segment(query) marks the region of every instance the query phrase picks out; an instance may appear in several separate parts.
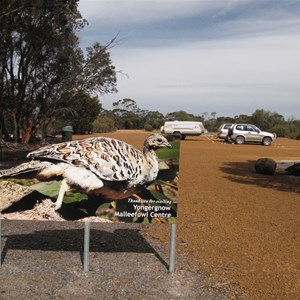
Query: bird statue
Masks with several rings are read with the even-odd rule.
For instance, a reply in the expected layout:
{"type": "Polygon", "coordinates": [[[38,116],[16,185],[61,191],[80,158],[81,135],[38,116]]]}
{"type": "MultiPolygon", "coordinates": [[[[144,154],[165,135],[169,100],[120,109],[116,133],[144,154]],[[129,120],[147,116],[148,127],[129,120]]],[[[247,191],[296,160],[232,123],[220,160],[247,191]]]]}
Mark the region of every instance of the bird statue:
{"type": "Polygon", "coordinates": [[[159,169],[157,156],[155,150],[162,148],[172,148],[172,146],[165,137],[159,134],[152,134],[145,140],[143,150],[141,151],[128,144],[123,141],[111,138],[99,137],[54,144],[39,148],[38,150],[30,152],[26,157],[32,160],[9,169],[0,171],[0,177],[27,176],[34,171],[36,178],[41,181],[57,180],[62,179],[57,199],[55,203],[55,210],[61,209],[64,195],[66,191],[77,191],[90,195],[94,195],[110,201],[127,198],[150,184],[156,179],[159,169]]]}

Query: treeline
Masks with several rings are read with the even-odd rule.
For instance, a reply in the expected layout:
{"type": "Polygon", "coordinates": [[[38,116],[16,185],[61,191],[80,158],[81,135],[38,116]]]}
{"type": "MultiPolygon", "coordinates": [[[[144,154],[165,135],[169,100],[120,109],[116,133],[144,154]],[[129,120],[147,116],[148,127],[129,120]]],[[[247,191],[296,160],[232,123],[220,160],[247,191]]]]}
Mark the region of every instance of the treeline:
{"type": "Polygon", "coordinates": [[[99,115],[93,123],[92,130],[96,132],[102,132],[113,131],[117,129],[144,129],[150,131],[155,130],[159,130],[166,120],[191,121],[201,121],[209,132],[216,132],[221,124],[226,123],[247,123],[254,124],[262,130],[274,132],[280,137],[288,137],[294,139],[300,139],[300,121],[292,118],[287,120],[281,115],[275,112],[272,112],[261,109],[257,109],[252,115],[240,115],[232,117],[225,117],[227,116],[217,117],[217,112],[212,112],[211,114],[203,113],[200,115],[195,115],[182,111],[171,112],[164,115],[157,111],[146,111],[138,108],[135,101],[130,99],[123,99],[112,104],[116,109],[110,110],[102,110],[99,115]]]}
{"type": "Polygon", "coordinates": [[[136,101],[128,98],[119,100],[112,104],[113,110],[104,110],[96,99],[87,97],[83,103],[83,99],[72,107],[76,115],[80,118],[74,118],[60,119],[56,127],[48,128],[58,133],[59,128],[64,125],[72,125],[75,133],[81,134],[95,132],[99,133],[104,132],[111,132],[120,129],[144,129],[148,131],[158,131],[166,120],[191,121],[201,121],[209,132],[216,132],[221,124],[226,123],[247,123],[254,124],[262,130],[274,132],[280,137],[288,137],[294,139],[300,139],[300,120],[292,119],[287,120],[281,115],[275,112],[272,112],[261,109],[257,109],[252,115],[246,115],[242,114],[234,117],[225,117],[227,116],[217,117],[217,112],[207,113],[203,113],[199,116],[182,111],[171,112],[164,115],[158,111],[150,111],[139,108],[136,101]]]}
{"type": "MultiPolygon", "coordinates": [[[[216,132],[221,124],[226,123],[247,123],[254,124],[262,130],[268,131],[276,133],[278,137],[286,137],[294,139],[300,139],[300,121],[292,118],[287,120],[281,115],[275,112],[272,112],[261,109],[257,109],[252,115],[247,115],[243,114],[232,117],[228,117],[224,116],[218,117],[216,112],[208,113],[203,113],[200,115],[195,115],[182,110],[168,113],[164,115],[158,111],[150,111],[139,108],[136,101],[128,98],[122,99],[112,103],[113,109],[109,110],[104,109],[97,97],[92,97],[83,93],[77,93],[65,108],[43,127],[43,130],[37,130],[32,137],[31,141],[46,139],[46,137],[53,137],[59,134],[64,126],[69,125],[73,127],[74,134],[83,134],[112,132],[121,129],[143,129],[147,131],[159,131],[164,122],[168,120],[189,121],[199,121],[203,123],[208,132],[216,132]]],[[[5,130],[10,134],[4,138],[12,141],[13,127],[8,126],[5,130]]]]}

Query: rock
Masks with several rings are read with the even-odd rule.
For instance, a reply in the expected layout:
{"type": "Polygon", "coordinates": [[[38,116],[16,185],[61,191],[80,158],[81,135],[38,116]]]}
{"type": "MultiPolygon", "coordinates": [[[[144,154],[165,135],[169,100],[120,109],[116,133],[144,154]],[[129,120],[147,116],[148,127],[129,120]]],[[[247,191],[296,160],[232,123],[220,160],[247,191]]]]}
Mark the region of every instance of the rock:
{"type": "Polygon", "coordinates": [[[258,159],[255,163],[255,169],[257,173],[268,175],[274,175],[276,169],[277,163],[273,159],[267,158],[260,158],[262,159],[258,159]]]}
{"type": "Polygon", "coordinates": [[[289,174],[296,176],[300,176],[300,163],[296,163],[292,165],[285,169],[289,174]]]}

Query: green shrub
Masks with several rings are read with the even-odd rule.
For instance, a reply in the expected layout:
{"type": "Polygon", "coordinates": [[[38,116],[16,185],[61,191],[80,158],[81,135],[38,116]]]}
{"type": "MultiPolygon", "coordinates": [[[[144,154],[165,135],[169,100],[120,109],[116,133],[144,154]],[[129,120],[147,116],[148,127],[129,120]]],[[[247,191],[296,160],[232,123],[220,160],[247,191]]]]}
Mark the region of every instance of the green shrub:
{"type": "Polygon", "coordinates": [[[288,126],[284,125],[277,125],[273,127],[268,131],[273,132],[275,132],[278,137],[284,137],[288,136],[289,131],[288,126]]]}
{"type": "Polygon", "coordinates": [[[298,127],[294,124],[289,124],[288,126],[289,130],[288,137],[292,139],[297,139],[299,137],[300,133],[300,131],[298,127]]]}
{"type": "Polygon", "coordinates": [[[151,124],[147,123],[144,124],[144,129],[147,131],[153,131],[153,126],[151,124]]]}
{"type": "Polygon", "coordinates": [[[116,126],[115,128],[114,120],[108,117],[98,117],[93,123],[93,132],[102,133],[107,132],[111,132],[116,131],[116,126]]]}

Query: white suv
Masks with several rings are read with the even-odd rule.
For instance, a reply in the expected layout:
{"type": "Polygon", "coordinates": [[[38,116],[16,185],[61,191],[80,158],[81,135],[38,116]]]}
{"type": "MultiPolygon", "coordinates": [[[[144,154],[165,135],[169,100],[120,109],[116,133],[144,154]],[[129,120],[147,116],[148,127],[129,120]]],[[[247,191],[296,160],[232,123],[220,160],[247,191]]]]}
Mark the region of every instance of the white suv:
{"type": "Polygon", "coordinates": [[[237,144],[242,144],[246,142],[253,142],[260,143],[267,146],[271,145],[273,141],[277,138],[275,133],[273,133],[262,131],[254,125],[250,124],[234,124],[232,128],[232,133],[230,137],[230,139],[236,143],[237,144]]]}
{"type": "Polygon", "coordinates": [[[232,128],[233,124],[229,123],[224,123],[226,124],[222,124],[218,129],[217,137],[220,138],[226,139],[226,138],[228,134],[228,129],[231,128],[232,128]]]}

